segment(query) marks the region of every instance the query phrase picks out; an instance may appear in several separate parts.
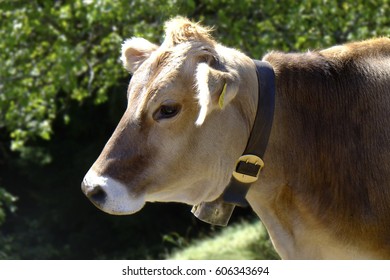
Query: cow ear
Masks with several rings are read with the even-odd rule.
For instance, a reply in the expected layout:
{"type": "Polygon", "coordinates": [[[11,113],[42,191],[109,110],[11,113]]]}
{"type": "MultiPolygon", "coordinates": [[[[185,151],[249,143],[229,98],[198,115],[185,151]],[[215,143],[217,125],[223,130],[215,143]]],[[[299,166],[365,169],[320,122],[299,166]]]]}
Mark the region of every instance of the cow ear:
{"type": "Polygon", "coordinates": [[[125,69],[132,73],[134,73],[139,67],[151,54],[153,52],[158,48],[158,46],[142,38],[133,37],[133,38],[126,40],[122,45],[121,60],[125,69]]]}
{"type": "Polygon", "coordinates": [[[196,85],[200,110],[196,123],[198,126],[202,125],[207,115],[214,110],[223,110],[234,98],[238,92],[239,84],[239,80],[237,72],[233,71],[227,72],[220,71],[212,68],[206,63],[199,63],[196,72],[196,85]]]}

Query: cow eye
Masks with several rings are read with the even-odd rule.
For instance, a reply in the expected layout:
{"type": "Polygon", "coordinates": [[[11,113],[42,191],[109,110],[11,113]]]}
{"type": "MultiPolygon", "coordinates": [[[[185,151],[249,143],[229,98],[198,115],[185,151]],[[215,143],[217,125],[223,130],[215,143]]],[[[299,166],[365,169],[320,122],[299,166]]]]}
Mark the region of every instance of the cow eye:
{"type": "Polygon", "coordinates": [[[181,108],[181,107],[179,104],[171,102],[166,102],[166,103],[161,105],[153,115],[153,118],[158,121],[159,120],[164,119],[168,119],[173,117],[177,115],[179,112],[181,108]]]}

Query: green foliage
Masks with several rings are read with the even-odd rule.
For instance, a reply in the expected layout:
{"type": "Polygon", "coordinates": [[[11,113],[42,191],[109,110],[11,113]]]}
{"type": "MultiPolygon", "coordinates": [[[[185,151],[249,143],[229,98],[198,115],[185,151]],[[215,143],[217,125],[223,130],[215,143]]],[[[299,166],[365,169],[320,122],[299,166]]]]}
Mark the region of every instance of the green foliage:
{"type": "Polygon", "coordinates": [[[156,40],[157,31],[161,31],[161,27],[156,29],[156,24],[167,18],[161,17],[157,11],[171,9],[173,3],[169,1],[72,1],[32,1],[11,1],[1,4],[0,55],[2,66],[0,70],[0,126],[8,131],[12,140],[11,149],[15,151],[23,151],[28,140],[38,138],[49,141],[53,133],[52,125],[55,118],[63,118],[65,122],[70,122],[70,117],[66,112],[72,99],[81,102],[86,98],[93,98],[96,104],[107,101],[108,89],[117,83],[118,79],[126,76],[118,61],[120,45],[124,36],[142,35],[156,40]],[[146,20],[155,24],[148,24],[146,20]]]}
{"type": "MultiPolygon", "coordinates": [[[[182,216],[178,217],[176,206],[151,207],[136,216],[122,218],[107,216],[93,208],[80,192],[79,183],[112,132],[125,107],[125,94],[129,76],[122,68],[119,59],[121,42],[126,38],[140,36],[156,43],[162,42],[164,21],[176,15],[182,15],[215,27],[214,37],[224,44],[241,50],[254,58],[260,58],[269,50],[304,51],[376,36],[390,36],[389,0],[358,0],[354,1],[326,0],[295,1],[291,0],[269,1],[243,0],[192,0],[188,1],[170,0],[59,0],[0,1],[0,183],[14,194],[0,188],[0,253],[0,258],[159,258],[173,247],[185,247],[198,233],[209,232],[211,228],[200,225],[189,217],[184,207],[182,216]],[[163,217],[161,221],[154,223],[156,216],[163,217]],[[15,196],[20,198],[16,203],[15,196]],[[18,211],[14,212],[17,203],[18,211]]],[[[232,229],[232,236],[240,233],[232,229]]],[[[262,236],[259,244],[266,244],[262,236]]],[[[266,253],[265,258],[273,256],[266,253]]]]}
{"type": "Polygon", "coordinates": [[[17,201],[17,197],[14,196],[8,192],[3,188],[0,187],[0,226],[2,225],[5,220],[6,214],[5,210],[7,209],[12,213],[14,213],[15,212],[17,208],[15,202],[17,201]]]}
{"type": "Polygon", "coordinates": [[[304,51],[311,49],[321,48],[348,41],[365,39],[376,36],[390,36],[389,0],[374,0],[370,1],[360,0],[356,1],[322,0],[295,1],[291,0],[269,1],[260,1],[246,0],[242,1],[224,0],[216,0],[214,1],[200,1],[203,6],[203,10],[199,18],[206,23],[216,26],[218,39],[227,45],[239,48],[253,57],[260,57],[270,50],[297,51],[304,51]]]}
{"type": "MultiPolygon", "coordinates": [[[[6,212],[14,213],[17,209],[16,202],[18,198],[15,196],[11,194],[3,188],[0,187],[0,229],[5,220],[6,216],[6,212]]],[[[0,260],[2,259],[6,259],[10,257],[10,252],[12,252],[12,237],[10,236],[4,236],[0,231],[0,260]]]]}

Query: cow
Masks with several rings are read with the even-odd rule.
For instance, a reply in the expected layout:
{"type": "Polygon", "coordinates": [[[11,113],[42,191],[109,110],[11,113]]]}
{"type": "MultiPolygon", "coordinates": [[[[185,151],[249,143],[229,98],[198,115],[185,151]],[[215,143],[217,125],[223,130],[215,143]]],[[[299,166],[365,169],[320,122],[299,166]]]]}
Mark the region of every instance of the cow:
{"type": "MultiPolygon", "coordinates": [[[[286,53],[273,51],[265,55],[262,60],[270,63],[275,74],[275,109],[267,149],[263,159],[265,164],[257,181],[253,183],[246,195],[246,200],[265,225],[276,250],[282,259],[390,259],[390,38],[376,38],[303,53],[286,53]]],[[[256,116],[259,86],[254,61],[240,51],[220,45],[211,35],[211,29],[182,17],[177,17],[165,23],[165,38],[160,47],[142,38],[130,38],[123,43],[121,59],[124,66],[132,75],[127,92],[127,108],[117,127],[98,158],[82,180],[82,191],[99,209],[114,215],[132,214],[140,210],[146,202],[180,202],[195,206],[218,199],[229,182],[237,162],[246,146],[256,116]]]]}

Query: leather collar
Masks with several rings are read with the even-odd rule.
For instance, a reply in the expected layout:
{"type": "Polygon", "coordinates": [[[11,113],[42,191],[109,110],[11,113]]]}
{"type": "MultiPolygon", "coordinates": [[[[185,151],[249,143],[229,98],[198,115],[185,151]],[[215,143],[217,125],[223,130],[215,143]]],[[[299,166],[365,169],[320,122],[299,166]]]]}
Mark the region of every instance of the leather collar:
{"type": "Polygon", "coordinates": [[[231,203],[240,206],[248,206],[245,197],[252,183],[257,181],[260,171],[264,164],[262,160],[264,156],[267,146],[272,126],[275,106],[275,76],[273,68],[269,63],[264,61],[254,60],[256,66],[256,70],[258,82],[258,103],[256,117],[245,149],[242,155],[236,164],[236,168],[231,179],[224,192],[223,197],[225,202],[231,203]]]}

